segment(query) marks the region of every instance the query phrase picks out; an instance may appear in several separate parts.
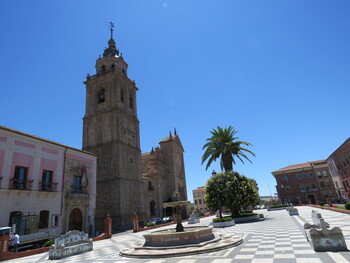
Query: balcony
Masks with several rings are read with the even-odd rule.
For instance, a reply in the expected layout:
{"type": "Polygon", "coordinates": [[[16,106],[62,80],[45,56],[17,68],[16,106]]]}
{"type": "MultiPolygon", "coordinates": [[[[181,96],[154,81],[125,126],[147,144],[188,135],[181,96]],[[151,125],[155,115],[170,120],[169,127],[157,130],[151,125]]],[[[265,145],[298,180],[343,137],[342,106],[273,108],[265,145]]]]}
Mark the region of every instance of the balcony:
{"type": "Polygon", "coordinates": [[[74,193],[78,193],[87,194],[87,186],[83,185],[71,185],[71,192],[74,193]]]}
{"type": "Polygon", "coordinates": [[[12,189],[21,190],[31,190],[31,187],[33,180],[23,180],[17,179],[11,178],[13,179],[10,179],[11,184],[10,188],[12,189]]]}
{"type": "Polygon", "coordinates": [[[56,192],[57,190],[57,188],[58,182],[54,183],[40,182],[39,183],[39,187],[40,191],[56,192]]]}

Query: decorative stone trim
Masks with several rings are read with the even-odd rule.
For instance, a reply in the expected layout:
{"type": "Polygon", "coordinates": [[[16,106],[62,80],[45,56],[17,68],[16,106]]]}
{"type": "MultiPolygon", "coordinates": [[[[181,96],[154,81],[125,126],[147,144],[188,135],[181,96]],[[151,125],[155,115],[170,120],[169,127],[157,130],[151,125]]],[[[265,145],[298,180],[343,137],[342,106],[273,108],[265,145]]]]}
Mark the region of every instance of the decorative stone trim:
{"type": "Polygon", "coordinates": [[[230,220],[232,221],[218,222],[213,222],[213,227],[216,228],[228,227],[236,225],[235,224],[235,220],[230,220]]]}

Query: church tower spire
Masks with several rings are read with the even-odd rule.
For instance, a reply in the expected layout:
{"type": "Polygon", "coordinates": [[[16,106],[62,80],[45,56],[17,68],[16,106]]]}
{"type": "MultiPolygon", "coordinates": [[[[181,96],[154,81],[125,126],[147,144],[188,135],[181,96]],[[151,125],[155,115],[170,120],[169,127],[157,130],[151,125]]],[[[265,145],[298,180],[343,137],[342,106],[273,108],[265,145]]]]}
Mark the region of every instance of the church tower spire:
{"type": "Polygon", "coordinates": [[[116,57],[114,56],[119,56],[119,51],[116,47],[116,44],[114,39],[113,38],[113,31],[114,25],[111,21],[110,24],[110,28],[111,36],[109,41],[108,42],[108,48],[105,49],[103,55],[103,57],[109,56],[116,57]]]}
{"type": "Polygon", "coordinates": [[[103,57],[96,60],[96,75],[88,76],[85,82],[86,88],[86,108],[83,120],[83,149],[97,155],[97,189],[95,220],[96,230],[103,230],[104,218],[109,213],[113,221],[113,231],[128,229],[132,228],[132,223],[130,219],[136,211],[140,219],[145,215],[143,193],[143,184],[141,174],[141,157],[139,127],[136,99],[137,88],[135,82],[127,76],[127,64],[119,54],[113,38],[113,23],[110,24],[111,37],[108,42],[108,47],[104,51],[103,57]]]}

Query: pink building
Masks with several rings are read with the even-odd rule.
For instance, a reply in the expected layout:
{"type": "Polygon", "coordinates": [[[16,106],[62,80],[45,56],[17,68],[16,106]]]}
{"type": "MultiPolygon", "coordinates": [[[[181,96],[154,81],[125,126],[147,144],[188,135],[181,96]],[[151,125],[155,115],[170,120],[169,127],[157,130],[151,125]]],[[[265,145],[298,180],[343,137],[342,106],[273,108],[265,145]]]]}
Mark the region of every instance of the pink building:
{"type": "Polygon", "coordinates": [[[96,198],[96,156],[92,154],[65,145],[5,127],[0,125],[0,197],[1,201],[0,210],[0,227],[16,225],[16,230],[21,235],[37,232],[46,232],[50,235],[57,236],[70,230],[81,230],[91,234],[94,234],[94,218],[96,198]],[[29,227],[22,223],[29,218],[36,223],[29,227]]]}

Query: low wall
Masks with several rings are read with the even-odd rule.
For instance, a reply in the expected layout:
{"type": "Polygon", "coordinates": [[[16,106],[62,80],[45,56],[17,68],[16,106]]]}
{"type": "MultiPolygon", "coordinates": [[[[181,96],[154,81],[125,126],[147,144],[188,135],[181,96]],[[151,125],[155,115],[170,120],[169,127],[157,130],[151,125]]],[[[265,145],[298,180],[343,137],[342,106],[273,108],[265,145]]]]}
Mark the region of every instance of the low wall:
{"type": "MultiPolygon", "coordinates": [[[[0,252],[0,261],[2,261],[19,258],[37,254],[41,253],[48,252],[50,248],[50,246],[46,247],[35,249],[25,251],[21,252],[0,252]]],[[[107,233],[103,233],[97,237],[92,238],[93,242],[103,240],[108,238],[108,237],[107,233]]]]}

